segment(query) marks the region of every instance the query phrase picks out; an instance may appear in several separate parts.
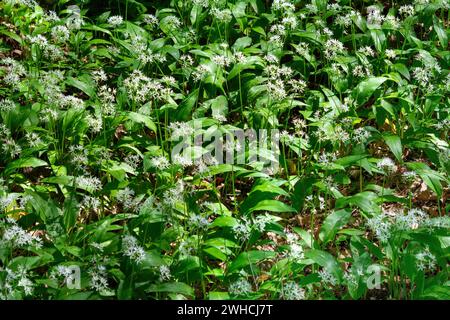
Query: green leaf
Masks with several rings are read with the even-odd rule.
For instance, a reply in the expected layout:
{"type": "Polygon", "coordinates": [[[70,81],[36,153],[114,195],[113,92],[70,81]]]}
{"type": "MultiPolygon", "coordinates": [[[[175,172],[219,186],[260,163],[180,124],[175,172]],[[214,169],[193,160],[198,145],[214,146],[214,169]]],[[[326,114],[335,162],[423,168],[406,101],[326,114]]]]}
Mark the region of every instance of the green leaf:
{"type": "Polygon", "coordinates": [[[402,145],[401,140],[399,136],[388,133],[383,135],[383,138],[396,158],[398,159],[396,160],[402,161],[402,153],[403,155],[402,149],[402,145]]]}
{"type": "Polygon", "coordinates": [[[199,89],[196,89],[190,93],[182,102],[177,109],[176,119],[179,120],[186,121],[188,120],[197,101],[199,93],[199,89]]]}
{"type": "Polygon", "coordinates": [[[329,272],[333,274],[337,279],[341,279],[342,273],[342,271],[339,265],[334,257],[329,253],[321,250],[313,249],[306,252],[305,253],[305,257],[310,259],[314,261],[316,263],[321,266],[329,272]]]}
{"type": "Polygon", "coordinates": [[[190,297],[194,297],[194,292],[193,288],[185,283],[181,282],[168,282],[170,283],[154,284],[149,286],[145,291],[148,292],[160,292],[173,293],[177,293],[190,297]]]}
{"type": "Polygon", "coordinates": [[[240,254],[231,264],[228,271],[231,273],[235,271],[238,271],[243,268],[257,263],[263,260],[274,258],[276,255],[276,253],[271,251],[248,251],[240,254]]]}
{"type": "Polygon", "coordinates": [[[379,29],[373,29],[371,30],[370,31],[371,35],[374,42],[375,47],[379,53],[382,52],[383,52],[384,48],[386,45],[386,37],[383,31],[379,29]]]}
{"type": "Polygon", "coordinates": [[[79,211],[78,203],[75,198],[69,197],[64,203],[64,212],[63,210],[64,219],[63,217],[64,225],[67,231],[74,227],[76,223],[79,211]]]}
{"type": "Polygon", "coordinates": [[[429,168],[426,164],[419,162],[414,162],[412,163],[407,163],[406,165],[417,173],[427,185],[428,187],[436,193],[439,198],[441,198],[443,193],[443,189],[442,185],[440,181],[446,179],[439,174],[435,171],[429,168]]]}
{"type": "Polygon", "coordinates": [[[149,116],[134,112],[128,112],[127,115],[129,120],[131,120],[137,123],[141,123],[145,125],[146,127],[155,132],[157,131],[157,129],[156,125],[153,121],[149,116]]]}
{"type": "Polygon", "coordinates": [[[211,101],[211,105],[212,115],[219,115],[226,116],[228,112],[228,102],[226,97],[222,95],[220,95],[211,101]]]}
{"type": "Polygon", "coordinates": [[[45,183],[52,183],[61,185],[65,186],[69,186],[73,185],[73,181],[74,177],[72,176],[52,176],[54,177],[50,177],[42,179],[41,181],[45,183]]]}
{"type": "Polygon", "coordinates": [[[441,45],[444,49],[446,49],[448,45],[448,39],[446,30],[442,24],[442,23],[438,17],[434,15],[433,16],[433,23],[434,29],[439,39],[439,41],[441,45]]]}
{"type": "Polygon", "coordinates": [[[4,173],[7,176],[12,173],[15,169],[30,167],[37,167],[49,165],[44,161],[40,159],[33,157],[28,157],[26,158],[21,158],[10,163],[6,166],[4,173]]]}
{"type": "Polygon", "coordinates": [[[347,224],[350,219],[352,211],[347,209],[341,209],[343,210],[336,211],[329,215],[324,221],[320,231],[319,237],[322,241],[325,244],[332,240],[340,228],[347,224]]]}
{"type": "Polygon", "coordinates": [[[379,197],[374,193],[369,191],[365,191],[352,196],[347,197],[343,197],[336,200],[336,208],[343,208],[347,205],[359,207],[363,212],[373,214],[381,211],[380,207],[374,201],[379,197]]]}
{"type": "Polygon", "coordinates": [[[280,201],[276,200],[262,200],[255,205],[251,208],[250,208],[249,212],[260,211],[267,211],[284,213],[291,212],[297,212],[294,208],[280,201]]]}
{"type": "Polygon", "coordinates": [[[72,77],[69,77],[66,81],[67,84],[71,86],[75,87],[87,94],[89,97],[93,97],[95,94],[94,87],[86,82],[86,80],[84,81],[79,80],[72,77]]]}
{"type": "Polygon", "coordinates": [[[251,45],[252,41],[252,39],[253,38],[245,36],[247,37],[242,37],[237,39],[233,45],[232,48],[237,51],[243,51],[241,50],[251,45]]]}
{"type": "Polygon", "coordinates": [[[364,104],[372,95],[388,78],[386,77],[372,77],[367,80],[360,82],[353,92],[353,95],[356,99],[358,104],[364,104]]]}

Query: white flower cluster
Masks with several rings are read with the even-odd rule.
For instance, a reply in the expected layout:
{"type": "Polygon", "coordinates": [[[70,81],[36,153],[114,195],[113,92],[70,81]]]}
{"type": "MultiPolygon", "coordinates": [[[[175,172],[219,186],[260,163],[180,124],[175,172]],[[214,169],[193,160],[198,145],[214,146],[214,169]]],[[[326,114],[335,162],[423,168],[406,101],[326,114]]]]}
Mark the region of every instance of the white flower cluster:
{"type": "Polygon", "coordinates": [[[135,193],[135,192],[128,187],[125,188],[117,192],[116,197],[117,201],[122,204],[125,210],[138,211],[139,209],[140,199],[134,197],[135,193]]]}
{"type": "Polygon", "coordinates": [[[184,184],[182,180],[177,181],[177,182],[174,187],[164,192],[163,197],[163,204],[170,208],[173,208],[176,204],[177,203],[183,200],[184,196],[184,184]]]}
{"type": "Polygon", "coordinates": [[[429,247],[427,247],[422,251],[420,252],[415,255],[417,266],[418,269],[422,271],[430,270],[434,270],[436,267],[436,263],[437,263],[435,255],[434,255],[430,252],[429,247]]]}
{"type": "Polygon", "coordinates": [[[12,100],[8,99],[1,99],[0,102],[0,112],[4,112],[6,113],[15,109],[15,104],[12,100]]]}
{"type": "Polygon", "coordinates": [[[15,248],[24,248],[29,246],[39,248],[42,246],[42,239],[35,235],[30,232],[28,232],[18,225],[14,219],[10,218],[6,218],[5,220],[0,221],[0,225],[3,230],[3,234],[0,242],[0,246],[10,247],[15,248]]]}
{"type": "Polygon", "coordinates": [[[353,140],[357,143],[363,143],[367,141],[370,137],[371,136],[369,131],[362,127],[358,128],[353,131],[353,140]]]}
{"type": "Polygon", "coordinates": [[[142,72],[138,70],[134,70],[124,81],[124,86],[130,98],[137,103],[143,103],[149,100],[164,100],[168,98],[172,93],[171,89],[163,86],[160,82],[145,76],[142,72]]]}
{"type": "Polygon", "coordinates": [[[332,59],[336,57],[337,55],[346,53],[345,52],[345,48],[342,42],[336,39],[331,39],[327,40],[324,46],[325,50],[324,51],[325,57],[328,59],[332,59]]]}
{"type": "Polygon", "coordinates": [[[386,243],[396,232],[400,232],[414,230],[423,227],[428,227],[431,229],[439,227],[443,224],[439,223],[435,223],[424,211],[414,208],[409,210],[405,214],[401,211],[389,211],[383,210],[383,212],[372,217],[367,220],[367,225],[374,233],[379,240],[386,243]]]}
{"type": "Polygon", "coordinates": [[[189,137],[194,133],[194,129],[189,123],[185,122],[172,122],[169,126],[169,128],[171,132],[171,140],[175,141],[181,138],[189,137]]]}
{"type": "Polygon", "coordinates": [[[328,285],[335,286],[338,282],[338,281],[334,275],[324,268],[318,272],[318,273],[321,279],[324,283],[328,285]]]}
{"type": "Polygon", "coordinates": [[[228,291],[232,294],[236,296],[245,296],[252,292],[253,290],[251,285],[246,279],[242,278],[230,284],[229,289],[228,291]]]}
{"type": "Polygon", "coordinates": [[[383,158],[377,162],[377,168],[378,168],[382,171],[387,174],[391,174],[396,172],[397,171],[397,167],[392,159],[388,158],[389,157],[385,157],[383,158]]]}
{"type": "Polygon", "coordinates": [[[19,62],[11,58],[5,58],[0,60],[0,65],[3,65],[2,69],[3,68],[5,72],[5,74],[2,80],[8,85],[13,86],[17,85],[21,80],[21,78],[27,75],[27,73],[25,67],[19,62]]]}
{"type": "Polygon", "coordinates": [[[249,239],[251,232],[251,224],[249,220],[245,218],[242,218],[237,224],[232,227],[233,232],[237,239],[241,241],[245,241],[249,239]]]}
{"type": "Polygon", "coordinates": [[[171,272],[169,266],[165,265],[161,265],[159,268],[159,274],[160,272],[159,280],[162,282],[172,279],[170,278],[172,277],[171,272]]]}
{"type": "Polygon", "coordinates": [[[132,260],[138,263],[142,262],[145,259],[146,253],[143,247],[140,246],[137,239],[134,237],[130,235],[126,235],[122,237],[122,247],[123,255],[128,257],[132,260]]]}
{"type": "Polygon", "coordinates": [[[75,178],[75,182],[78,187],[87,190],[94,192],[99,190],[102,188],[102,184],[99,178],[90,175],[86,175],[84,176],[80,176],[75,178]]]}
{"type": "Polygon", "coordinates": [[[102,265],[98,265],[92,269],[87,272],[90,276],[90,287],[96,291],[101,292],[105,291],[109,289],[106,267],[102,265]]]}
{"type": "Polygon", "coordinates": [[[51,35],[53,40],[58,43],[64,43],[68,41],[70,37],[70,32],[68,28],[66,26],[62,25],[56,25],[58,26],[54,26],[51,30],[51,35]]]}
{"type": "Polygon", "coordinates": [[[211,7],[210,13],[219,21],[223,23],[229,23],[232,19],[232,14],[230,10],[228,9],[219,9],[215,7],[213,7],[212,9],[211,7]]]}
{"type": "Polygon", "coordinates": [[[116,27],[122,24],[124,20],[123,19],[121,16],[115,15],[117,16],[112,16],[108,18],[107,22],[114,27],[116,27]]]}
{"type": "Polygon", "coordinates": [[[4,271],[6,275],[2,284],[0,287],[0,300],[5,300],[14,299],[15,294],[18,293],[28,296],[32,294],[34,290],[34,283],[28,278],[27,271],[24,266],[20,265],[17,269],[17,272],[9,268],[4,269],[0,268],[0,274],[4,271]]]}
{"type": "Polygon", "coordinates": [[[207,228],[210,224],[210,223],[207,218],[204,217],[200,215],[192,215],[189,219],[189,221],[190,225],[194,226],[194,227],[202,229],[207,228]]]}
{"type": "Polygon", "coordinates": [[[281,298],[285,300],[304,300],[305,298],[305,290],[302,288],[296,283],[292,281],[287,283],[283,286],[281,294],[281,298]]]}

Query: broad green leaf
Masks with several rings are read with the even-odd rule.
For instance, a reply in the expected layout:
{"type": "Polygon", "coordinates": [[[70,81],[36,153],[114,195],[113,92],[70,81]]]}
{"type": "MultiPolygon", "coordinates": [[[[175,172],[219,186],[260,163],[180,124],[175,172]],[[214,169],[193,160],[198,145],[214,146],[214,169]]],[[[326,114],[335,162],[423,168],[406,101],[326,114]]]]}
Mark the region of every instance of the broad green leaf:
{"type": "Polygon", "coordinates": [[[254,205],[251,209],[250,207],[249,212],[260,211],[260,210],[265,211],[278,212],[282,213],[293,212],[297,212],[295,209],[288,205],[280,201],[276,200],[263,200],[254,205]]]}
{"type": "Polygon", "coordinates": [[[153,121],[149,116],[134,112],[129,112],[127,113],[128,119],[129,119],[137,123],[141,123],[145,125],[146,127],[155,132],[157,131],[157,129],[156,125],[153,121]]]}
{"type": "Polygon", "coordinates": [[[441,45],[444,49],[446,49],[448,45],[448,39],[447,35],[448,29],[444,28],[443,24],[437,16],[433,15],[433,26],[436,33],[439,39],[439,41],[441,45]]]}
{"type": "Polygon", "coordinates": [[[305,252],[305,257],[310,259],[314,261],[316,263],[321,266],[336,277],[338,280],[341,279],[342,273],[342,271],[339,265],[334,257],[329,253],[325,251],[315,249],[311,249],[311,250],[305,252]]]}
{"type": "Polygon", "coordinates": [[[276,253],[271,251],[248,251],[240,254],[231,264],[228,270],[231,274],[232,273],[250,265],[252,265],[264,260],[274,258],[276,255],[276,253]]]}
{"type": "Polygon", "coordinates": [[[32,167],[32,168],[44,166],[49,165],[44,161],[40,159],[33,157],[28,157],[26,158],[20,158],[16,160],[11,162],[7,165],[5,169],[4,174],[7,175],[11,174],[14,170],[21,168],[32,167]]]}
{"type": "Polygon", "coordinates": [[[185,283],[181,282],[168,282],[170,283],[153,284],[148,287],[145,291],[148,292],[158,292],[173,293],[177,293],[182,294],[189,297],[194,297],[194,292],[193,288],[185,283]]]}
{"type": "Polygon", "coordinates": [[[71,77],[69,77],[66,81],[67,84],[71,86],[75,87],[87,94],[89,97],[93,97],[95,94],[94,87],[90,84],[86,83],[86,80],[84,81],[71,77]]]}
{"type": "Polygon", "coordinates": [[[359,83],[357,87],[353,90],[353,95],[359,105],[361,105],[365,103],[373,94],[388,78],[386,77],[373,77],[366,80],[364,81],[359,83]]]}
{"type": "Polygon", "coordinates": [[[383,138],[386,143],[389,147],[392,152],[397,159],[397,160],[402,161],[402,153],[403,155],[402,149],[402,145],[400,137],[396,135],[390,134],[383,134],[383,138]]]}
{"type": "Polygon", "coordinates": [[[343,209],[334,212],[327,216],[322,225],[320,232],[319,237],[322,241],[325,244],[332,240],[341,227],[348,223],[350,219],[352,211],[347,209],[343,209]]]}

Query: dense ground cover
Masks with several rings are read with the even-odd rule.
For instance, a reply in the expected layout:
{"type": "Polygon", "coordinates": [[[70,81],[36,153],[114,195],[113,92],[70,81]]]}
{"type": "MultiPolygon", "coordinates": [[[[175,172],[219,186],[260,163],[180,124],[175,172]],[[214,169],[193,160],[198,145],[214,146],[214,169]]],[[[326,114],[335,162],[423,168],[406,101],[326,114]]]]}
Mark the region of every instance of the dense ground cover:
{"type": "Polygon", "coordinates": [[[449,2],[445,0],[382,1],[195,0],[187,1],[67,1],[35,3],[31,0],[1,0],[0,5],[0,299],[330,299],[449,299],[450,207],[448,197],[450,102],[449,2]],[[280,144],[274,149],[249,139],[225,139],[239,130],[267,130],[269,140],[280,144]],[[185,149],[185,154],[173,153],[180,141],[199,136],[217,138],[185,149]],[[211,151],[220,141],[234,162],[220,161],[211,151]],[[243,150],[244,162],[236,159],[243,150]],[[255,160],[254,153],[265,156],[255,160]]]}

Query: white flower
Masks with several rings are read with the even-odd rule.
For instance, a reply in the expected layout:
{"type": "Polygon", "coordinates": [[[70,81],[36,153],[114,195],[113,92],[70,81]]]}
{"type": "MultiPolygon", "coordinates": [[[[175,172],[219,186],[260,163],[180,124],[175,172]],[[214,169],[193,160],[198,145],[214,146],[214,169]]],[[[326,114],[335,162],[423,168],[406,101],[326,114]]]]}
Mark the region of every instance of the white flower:
{"type": "Polygon", "coordinates": [[[282,299],[287,300],[304,300],[305,298],[305,290],[300,287],[297,283],[291,281],[287,283],[283,286],[281,295],[282,299]]]}
{"type": "Polygon", "coordinates": [[[415,208],[408,210],[407,214],[405,215],[401,214],[397,214],[395,217],[395,227],[399,230],[405,230],[416,229],[428,218],[427,214],[423,211],[419,209],[413,209],[415,208]]]}
{"type": "Polygon", "coordinates": [[[402,177],[405,181],[409,182],[413,181],[417,178],[418,174],[413,171],[407,171],[403,173],[402,172],[402,177]]]}
{"type": "Polygon", "coordinates": [[[137,239],[134,237],[130,235],[125,235],[122,239],[122,250],[124,255],[128,257],[132,260],[138,263],[142,262],[145,258],[146,254],[144,249],[139,245],[137,239]]]}
{"type": "Polygon", "coordinates": [[[180,19],[175,16],[169,16],[164,19],[166,24],[170,27],[169,28],[173,30],[178,28],[180,27],[182,23],[181,23],[180,19]]]}
{"type": "Polygon", "coordinates": [[[83,24],[84,23],[82,19],[79,15],[75,14],[71,15],[66,21],[66,25],[69,30],[79,30],[83,24]]]}
{"type": "Polygon", "coordinates": [[[274,10],[284,12],[295,11],[295,7],[294,4],[290,3],[292,2],[288,0],[274,0],[272,4],[272,10],[274,10]]]}
{"type": "Polygon", "coordinates": [[[42,49],[43,49],[48,45],[48,41],[43,35],[39,34],[35,36],[27,36],[31,44],[36,44],[42,49]]]}
{"type": "Polygon", "coordinates": [[[229,292],[234,295],[239,296],[243,296],[247,295],[252,292],[252,287],[250,283],[245,279],[239,279],[231,284],[229,287],[229,292]]]}
{"type": "Polygon", "coordinates": [[[413,6],[411,5],[404,5],[400,7],[398,11],[400,15],[410,16],[414,15],[415,11],[413,6]]]}
{"type": "Polygon", "coordinates": [[[165,156],[158,156],[150,159],[150,162],[151,166],[161,170],[167,169],[169,166],[169,162],[165,156]]]}
{"type": "Polygon", "coordinates": [[[387,58],[392,60],[396,58],[396,54],[394,50],[390,49],[387,49],[385,52],[385,54],[387,58]]]}
{"type": "Polygon", "coordinates": [[[385,157],[378,161],[377,166],[379,169],[388,174],[391,174],[397,171],[397,167],[392,159],[387,157],[385,157]]]}
{"type": "Polygon", "coordinates": [[[294,243],[290,245],[291,253],[291,258],[295,260],[299,260],[304,259],[304,254],[303,247],[295,243],[294,243]]]}
{"type": "Polygon", "coordinates": [[[76,177],[75,180],[76,185],[80,188],[89,190],[93,191],[97,191],[101,189],[102,185],[100,180],[99,178],[87,175],[88,176],[84,176],[76,177]]]}
{"type": "Polygon", "coordinates": [[[183,154],[183,155],[178,154],[173,156],[172,160],[174,164],[182,166],[183,168],[188,167],[193,165],[193,162],[191,158],[187,155],[183,154]]]}
{"type": "Polygon", "coordinates": [[[59,22],[60,20],[60,19],[56,13],[55,11],[49,11],[45,13],[44,16],[45,21],[50,22],[59,22]]]}
{"type": "Polygon", "coordinates": [[[201,216],[202,215],[192,215],[189,220],[190,224],[191,224],[199,228],[207,228],[210,223],[206,218],[201,216]]]}
{"type": "Polygon", "coordinates": [[[28,246],[32,246],[38,248],[42,246],[42,239],[26,231],[19,226],[14,220],[9,218],[4,221],[0,221],[0,226],[2,226],[3,231],[3,235],[0,241],[0,246],[11,246],[14,248],[22,248],[28,246]]]}
{"type": "Polygon", "coordinates": [[[324,52],[327,59],[331,59],[335,57],[339,54],[343,54],[345,52],[345,48],[343,44],[343,43],[338,40],[334,39],[331,39],[327,40],[324,46],[325,50],[324,52]]]}
{"type": "Polygon", "coordinates": [[[67,95],[62,95],[60,98],[60,99],[59,103],[61,107],[65,107],[72,108],[77,111],[80,111],[84,109],[84,102],[83,100],[71,95],[65,96],[67,95]]]}
{"type": "Polygon", "coordinates": [[[161,282],[169,280],[172,277],[171,274],[170,268],[166,265],[161,265],[159,268],[160,277],[159,278],[161,282]]]}
{"type": "Polygon", "coordinates": [[[222,67],[226,67],[230,65],[231,61],[227,56],[223,55],[214,55],[211,59],[215,64],[222,67]]]}
{"type": "Polygon", "coordinates": [[[391,237],[392,231],[392,226],[391,222],[388,220],[387,214],[383,212],[384,213],[380,214],[368,219],[367,222],[368,227],[374,232],[376,236],[380,241],[385,242],[391,237]]]}
{"type": "Polygon", "coordinates": [[[427,87],[429,84],[431,77],[432,79],[432,74],[430,70],[431,69],[425,68],[417,67],[413,69],[413,78],[417,80],[422,87],[427,87]]]}
{"type": "Polygon", "coordinates": [[[299,236],[297,234],[290,232],[286,232],[286,240],[288,244],[294,244],[299,240],[299,236]]]}
{"type": "Polygon", "coordinates": [[[375,6],[371,6],[367,7],[368,16],[367,17],[367,22],[368,24],[377,25],[381,25],[382,21],[383,23],[384,18],[381,14],[381,11],[375,6]]]}
{"type": "Polygon", "coordinates": [[[129,209],[133,207],[135,203],[134,202],[134,191],[127,187],[126,188],[117,192],[116,197],[117,201],[121,203],[124,207],[125,209],[129,209]]]}
{"type": "Polygon", "coordinates": [[[182,137],[187,137],[191,136],[194,132],[194,130],[189,123],[183,122],[174,122],[169,125],[169,129],[173,132],[171,134],[171,138],[172,140],[176,140],[182,137]]]}
{"type": "Polygon", "coordinates": [[[323,269],[318,272],[318,273],[324,283],[328,284],[333,286],[337,284],[337,280],[335,277],[335,276],[325,269],[323,269]]]}
{"type": "Polygon", "coordinates": [[[362,143],[367,141],[370,136],[370,132],[366,130],[362,127],[361,127],[359,128],[358,128],[353,131],[353,138],[356,143],[362,143]]]}
{"type": "Polygon", "coordinates": [[[357,65],[353,70],[352,72],[353,76],[358,77],[365,77],[366,75],[364,67],[361,65],[357,65]]]}
{"type": "Polygon", "coordinates": [[[230,10],[229,9],[225,9],[221,10],[215,7],[211,9],[210,12],[216,19],[223,23],[229,23],[232,19],[232,14],[230,10]]]}
{"type": "Polygon", "coordinates": [[[16,106],[15,107],[15,103],[12,100],[8,99],[1,99],[0,102],[0,111],[3,112],[8,112],[14,110],[16,106]]]}
{"type": "Polygon", "coordinates": [[[367,56],[374,57],[375,55],[375,51],[369,46],[364,46],[366,47],[359,48],[358,51],[359,52],[367,56]]]}
{"type": "Polygon", "coordinates": [[[436,267],[436,257],[430,252],[429,247],[426,247],[425,250],[415,255],[416,261],[417,259],[417,268],[422,271],[429,270],[434,270],[436,267]]]}
{"type": "Polygon", "coordinates": [[[257,231],[258,230],[260,232],[264,232],[267,224],[271,222],[273,220],[267,215],[258,215],[254,221],[254,225],[257,231]]]}
{"type": "Polygon", "coordinates": [[[155,16],[151,14],[148,14],[144,16],[144,22],[149,25],[151,26],[155,26],[158,25],[159,21],[158,20],[155,16]]]}
{"type": "Polygon", "coordinates": [[[240,223],[237,224],[232,227],[234,228],[232,228],[235,235],[239,240],[244,241],[248,240],[250,236],[251,229],[250,222],[244,218],[243,218],[240,223]]]}
{"type": "Polygon", "coordinates": [[[53,40],[58,43],[65,43],[68,39],[69,41],[70,33],[67,27],[63,25],[57,25],[59,26],[54,26],[51,31],[51,35],[53,40]]]}
{"type": "Polygon", "coordinates": [[[107,21],[108,23],[109,24],[115,27],[121,25],[123,22],[123,18],[121,16],[115,15],[117,16],[113,16],[109,17],[107,21]]]}
{"type": "Polygon", "coordinates": [[[89,274],[91,278],[90,281],[90,287],[96,291],[99,292],[109,289],[107,277],[106,268],[100,265],[95,268],[96,269],[89,270],[89,274]]]}

